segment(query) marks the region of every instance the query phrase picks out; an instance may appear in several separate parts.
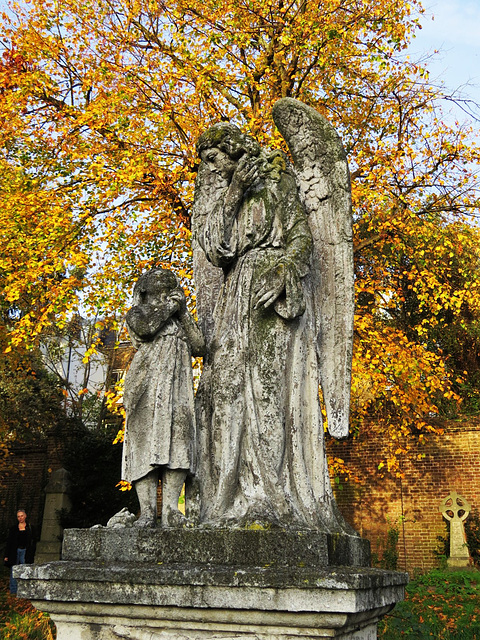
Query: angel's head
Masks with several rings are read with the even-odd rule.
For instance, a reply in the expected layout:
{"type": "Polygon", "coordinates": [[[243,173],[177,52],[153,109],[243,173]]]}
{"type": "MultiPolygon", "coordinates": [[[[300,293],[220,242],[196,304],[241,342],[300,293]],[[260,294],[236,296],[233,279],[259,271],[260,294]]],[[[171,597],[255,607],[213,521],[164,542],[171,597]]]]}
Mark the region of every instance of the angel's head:
{"type": "Polygon", "coordinates": [[[214,125],[202,134],[198,140],[196,147],[198,153],[203,161],[210,165],[213,170],[219,173],[226,179],[231,177],[240,158],[246,154],[253,156],[259,156],[261,150],[260,146],[252,137],[242,133],[238,127],[230,123],[222,122],[214,125]]]}
{"type": "Polygon", "coordinates": [[[167,296],[179,286],[177,278],[171,271],[160,268],[154,268],[140,276],[134,288],[134,305],[145,304],[154,304],[167,296]]]}

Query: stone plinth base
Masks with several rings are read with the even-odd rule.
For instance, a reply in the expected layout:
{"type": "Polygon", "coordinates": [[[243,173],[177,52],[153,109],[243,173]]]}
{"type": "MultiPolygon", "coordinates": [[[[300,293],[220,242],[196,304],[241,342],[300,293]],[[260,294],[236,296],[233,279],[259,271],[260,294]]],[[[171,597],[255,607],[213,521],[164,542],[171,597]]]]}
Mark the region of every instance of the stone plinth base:
{"type": "Polygon", "coordinates": [[[23,565],[16,568],[19,595],[32,601],[37,608],[50,614],[58,629],[58,640],[113,640],[119,638],[138,640],[202,640],[209,637],[218,640],[275,640],[323,638],[338,638],[344,640],[375,640],[378,620],[403,598],[406,574],[365,568],[306,568],[284,569],[261,567],[236,570],[230,567],[196,567],[180,564],[166,566],[135,563],[119,563],[110,565],[100,562],[86,562],[60,561],[41,566],[23,565]]]}
{"type": "Polygon", "coordinates": [[[447,565],[449,569],[458,570],[465,569],[470,567],[472,563],[471,559],[469,555],[463,556],[452,556],[447,558],[447,565]]]}
{"type": "Polygon", "coordinates": [[[318,638],[335,638],[345,640],[375,640],[378,620],[403,598],[406,574],[362,567],[324,566],[331,550],[348,548],[348,541],[334,543],[310,533],[264,532],[215,532],[178,530],[176,534],[163,531],[68,531],[64,545],[64,560],[43,565],[22,565],[15,568],[19,595],[32,601],[37,608],[50,614],[58,629],[58,640],[116,640],[121,637],[136,640],[295,640],[318,638]]]}
{"type": "Polygon", "coordinates": [[[34,602],[35,606],[49,612],[57,627],[57,637],[61,640],[117,640],[121,638],[136,640],[287,640],[334,638],[338,640],[375,640],[377,636],[376,629],[378,620],[392,607],[387,607],[367,613],[351,614],[295,614],[266,612],[257,610],[241,611],[212,610],[202,611],[190,608],[176,608],[83,604],[51,603],[45,608],[43,603],[34,602]]]}

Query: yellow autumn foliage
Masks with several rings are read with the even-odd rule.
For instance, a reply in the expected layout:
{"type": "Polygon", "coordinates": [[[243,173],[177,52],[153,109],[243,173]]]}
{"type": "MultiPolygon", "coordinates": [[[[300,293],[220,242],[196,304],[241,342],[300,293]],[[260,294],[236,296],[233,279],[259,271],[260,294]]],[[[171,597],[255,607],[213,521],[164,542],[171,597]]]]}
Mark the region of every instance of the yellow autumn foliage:
{"type": "Polygon", "coordinates": [[[26,3],[12,3],[2,17],[3,55],[0,67],[0,193],[0,265],[3,305],[21,308],[25,312],[11,333],[11,349],[23,341],[35,341],[51,321],[64,325],[76,311],[104,318],[103,325],[113,326],[125,311],[133,283],[141,271],[153,265],[168,266],[182,277],[193,299],[189,220],[197,165],[194,141],[214,121],[231,119],[271,147],[284,145],[271,120],[271,106],[279,97],[293,96],[315,107],[333,123],[343,140],[351,165],[355,228],[357,309],[353,377],[353,423],[374,415],[393,441],[390,468],[398,468],[394,433],[422,439],[432,417],[442,410],[438,399],[459,400],[462,363],[449,357],[441,334],[451,326],[466,327],[479,320],[479,233],[472,221],[478,213],[477,183],[472,169],[480,154],[470,127],[442,119],[443,92],[430,84],[426,66],[410,61],[405,50],[417,27],[422,8],[418,1],[374,0],[234,0],[31,0],[26,3]]]}

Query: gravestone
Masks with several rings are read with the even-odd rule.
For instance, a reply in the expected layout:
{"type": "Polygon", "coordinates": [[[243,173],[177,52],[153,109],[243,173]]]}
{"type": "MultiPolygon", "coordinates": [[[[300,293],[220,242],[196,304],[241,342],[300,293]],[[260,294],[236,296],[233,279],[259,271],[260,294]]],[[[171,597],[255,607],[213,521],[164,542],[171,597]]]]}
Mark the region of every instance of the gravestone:
{"type": "Polygon", "coordinates": [[[63,529],[60,524],[59,519],[59,511],[64,510],[68,511],[71,507],[71,503],[69,495],[70,483],[68,470],[62,468],[53,472],[45,490],[46,494],[41,533],[41,537],[36,549],[35,562],[38,564],[60,559],[61,555],[63,529]]]}
{"type": "Polygon", "coordinates": [[[448,566],[453,569],[458,569],[470,566],[471,562],[465,533],[464,522],[468,516],[471,509],[470,505],[466,499],[459,495],[456,491],[452,491],[447,497],[442,500],[439,510],[443,516],[450,524],[450,555],[447,561],[448,566]]]}
{"type": "Polygon", "coordinates": [[[321,383],[329,431],[335,438],[348,436],[354,304],[352,222],[348,165],[339,137],[325,118],[300,102],[286,98],[275,103],[273,117],[290,150],[293,163],[282,153],[265,149],[233,125],[224,122],[207,129],[196,145],[201,160],[196,186],[192,225],[199,322],[205,341],[204,367],[193,409],[193,393],[168,393],[168,402],[156,403],[186,372],[186,360],[174,354],[197,332],[181,298],[156,281],[138,289],[134,310],[144,346],[139,349],[134,401],[127,406],[127,425],[149,416],[136,430],[141,458],[129,444],[128,462],[142,469],[133,477],[137,492],[151,491],[159,472],[188,471],[186,520],[178,514],[172,502],[156,528],[151,496],[145,492],[142,509],[147,514],[131,526],[100,527],[65,532],[62,561],[15,568],[20,594],[51,615],[58,628],[58,640],[204,640],[271,640],[336,638],[340,640],[375,640],[378,621],[403,597],[406,574],[370,568],[370,546],[344,521],[333,498],[324,443],[324,426],[318,388],[321,383]],[[172,468],[172,443],[181,430],[192,438],[188,459],[172,468]],[[149,428],[162,433],[158,447],[147,440],[149,428]],[[157,390],[156,366],[161,362],[162,388],[157,390]]]}

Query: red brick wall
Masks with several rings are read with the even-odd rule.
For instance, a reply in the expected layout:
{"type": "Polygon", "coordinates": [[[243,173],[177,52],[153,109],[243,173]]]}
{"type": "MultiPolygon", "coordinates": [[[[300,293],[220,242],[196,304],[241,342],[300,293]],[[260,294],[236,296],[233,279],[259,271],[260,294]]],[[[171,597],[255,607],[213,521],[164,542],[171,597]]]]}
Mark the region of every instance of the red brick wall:
{"type": "Polygon", "coordinates": [[[424,454],[424,458],[405,462],[402,469],[405,477],[399,478],[389,476],[381,477],[378,467],[384,446],[381,434],[372,437],[370,428],[367,435],[343,442],[329,441],[328,446],[329,453],[343,459],[360,482],[342,482],[343,490],[336,490],[337,501],[344,516],[362,536],[371,540],[372,551],[381,554],[381,547],[385,540],[387,529],[393,524],[398,524],[400,532],[398,547],[399,555],[399,568],[404,568],[410,572],[427,571],[438,564],[433,550],[439,550],[438,536],[447,533],[445,522],[439,510],[440,502],[453,490],[468,500],[472,507],[480,508],[480,421],[465,423],[452,422],[442,425],[445,434],[438,436],[430,436],[427,444],[418,447],[414,454],[424,454]]]}

